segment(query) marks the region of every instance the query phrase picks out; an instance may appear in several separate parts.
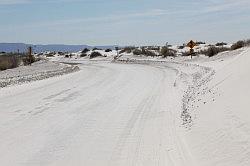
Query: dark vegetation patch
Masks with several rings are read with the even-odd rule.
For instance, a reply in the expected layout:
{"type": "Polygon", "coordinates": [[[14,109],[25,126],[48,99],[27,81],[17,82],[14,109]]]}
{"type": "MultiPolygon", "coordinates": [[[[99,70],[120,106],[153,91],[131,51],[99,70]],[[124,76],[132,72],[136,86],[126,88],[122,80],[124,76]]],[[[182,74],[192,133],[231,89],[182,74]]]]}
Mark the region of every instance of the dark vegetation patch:
{"type": "Polygon", "coordinates": [[[102,56],[102,54],[98,52],[92,52],[90,55],[90,59],[91,59],[102,56]]]}
{"type": "Polygon", "coordinates": [[[221,52],[228,51],[231,49],[227,47],[218,47],[212,46],[208,48],[209,49],[199,51],[198,54],[203,54],[209,57],[211,57],[215,55],[216,55],[221,52]]]}
{"type": "Polygon", "coordinates": [[[160,55],[165,58],[166,57],[175,57],[177,53],[177,51],[169,48],[165,46],[163,47],[162,48],[160,52],[160,55]]]}
{"type": "Polygon", "coordinates": [[[0,55],[0,71],[10,69],[15,68],[21,65],[21,64],[25,65],[29,65],[34,62],[39,60],[39,58],[36,58],[33,56],[29,58],[24,54],[12,53],[6,53],[2,52],[0,55]]]}
{"type": "Polygon", "coordinates": [[[106,49],[105,52],[112,52],[112,50],[110,49],[106,49]]]}

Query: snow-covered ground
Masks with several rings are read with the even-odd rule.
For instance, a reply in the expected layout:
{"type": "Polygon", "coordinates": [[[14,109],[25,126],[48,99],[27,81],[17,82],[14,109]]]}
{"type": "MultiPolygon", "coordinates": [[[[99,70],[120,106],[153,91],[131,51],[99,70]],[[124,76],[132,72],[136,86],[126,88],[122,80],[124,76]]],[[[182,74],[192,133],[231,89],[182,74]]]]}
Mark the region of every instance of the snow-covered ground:
{"type": "Polygon", "coordinates": [[[1,165],[17,166],[22,165],[53,165],[120,166],[152,166],[156,165],[185,166],[250,166],[250,121],[249,104],[250,90],[249,86],[250,82],[249,76],[250,48],[244,49],[223,53],[211,58],[201,56],[193,59],[179,57],[174,59],[149,58],[125,56],[116,61],[112,61],[114,54],[92,60],[85,58],[72,58],[52,57],[52,61],[78,64],[80,71],[70,74],[20,85],[7,87],[0,89],[0,161],[1,165]]]}

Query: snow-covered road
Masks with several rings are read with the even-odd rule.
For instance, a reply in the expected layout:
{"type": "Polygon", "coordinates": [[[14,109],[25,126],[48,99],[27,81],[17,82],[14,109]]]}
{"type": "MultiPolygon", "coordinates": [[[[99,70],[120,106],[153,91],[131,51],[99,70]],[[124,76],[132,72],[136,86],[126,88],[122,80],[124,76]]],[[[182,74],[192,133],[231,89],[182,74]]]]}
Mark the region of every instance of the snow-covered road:
{"type": "Polygon", "coordinates": [[[170,67],[158,65],[119,64],[104,62],[98,62],[80,65],[81,71],[60,77],[40,81],[6,88],[0,90],[0,161],[1,165],[17,166],[22,165],[41,166],[45,165],[66,166],[72,165],[97,166],[131,166],[135,165],[146,166],[187,165],[192,166],[192,159],[185,142],[182,138],[179,131],[180,122],[179,121],[182,108],[182,94],[176,86],[176,81],[178,70],[170,67]]]}

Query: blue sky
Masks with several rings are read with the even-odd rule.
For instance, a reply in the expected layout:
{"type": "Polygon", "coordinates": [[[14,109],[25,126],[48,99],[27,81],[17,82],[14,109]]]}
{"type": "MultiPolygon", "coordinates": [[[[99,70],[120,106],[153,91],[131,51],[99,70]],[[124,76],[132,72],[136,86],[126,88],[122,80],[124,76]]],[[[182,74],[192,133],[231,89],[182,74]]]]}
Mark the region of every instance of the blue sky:
{"type": "Polygon", "coordinates": [[[163,44],[167,42],[174,44],[181,44],[191,39],[199,41],[213,42],[222,41],[231,42],[240,39],[245,39],[250,38],[250,0],[159,0],[0,0],[0,19],[1,23],[0,30],[0,42],[21,42],[33,44],[78,44],[101,45],[117,44],[122,45],[150,45],[163,44]]]}

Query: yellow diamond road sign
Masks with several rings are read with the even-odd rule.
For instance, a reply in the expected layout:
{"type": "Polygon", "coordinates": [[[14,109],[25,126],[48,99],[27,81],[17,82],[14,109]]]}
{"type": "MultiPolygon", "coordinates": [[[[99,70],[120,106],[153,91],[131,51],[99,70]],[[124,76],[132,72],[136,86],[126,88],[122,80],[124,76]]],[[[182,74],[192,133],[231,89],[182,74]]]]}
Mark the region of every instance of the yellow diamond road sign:
{"type": "Polygon", "coordinates": [[[196,46],[196,43],[192,40],[186,45],[192,49],[193,48],[196,46]]]}

